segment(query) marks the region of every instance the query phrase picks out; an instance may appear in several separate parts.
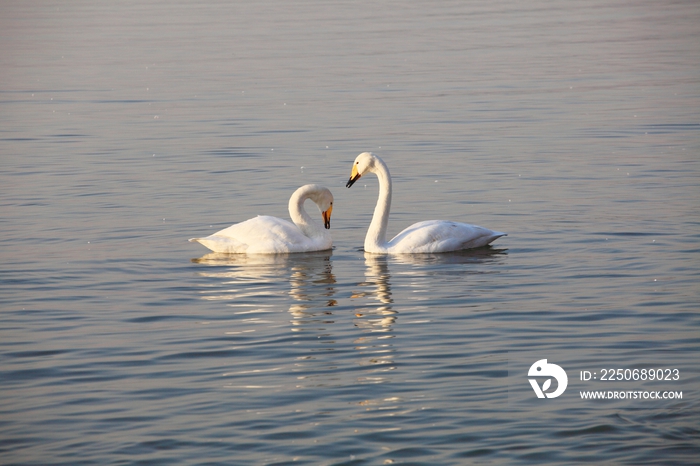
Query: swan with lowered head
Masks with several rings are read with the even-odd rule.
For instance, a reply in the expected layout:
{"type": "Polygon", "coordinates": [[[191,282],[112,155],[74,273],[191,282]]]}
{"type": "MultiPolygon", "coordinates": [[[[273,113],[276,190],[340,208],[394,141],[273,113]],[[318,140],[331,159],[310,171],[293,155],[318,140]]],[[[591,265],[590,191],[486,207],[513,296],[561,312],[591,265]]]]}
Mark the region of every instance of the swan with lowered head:
{"type": "Polygon", "coordinates": [[[355,159],[350,178],[346,185],[349,189],[364,173],[373,173],[377,175],[379,182],[379,196],[370,225],[365,238],[364,247],[365,252],[381,254],[422,253],[433,253],[448,252],[485,246],[500,237],[507,234],[478,226],[450,221],[438,220],[423,221],[412,225],[402,231],[388,242],[386,236],[391,202],[392,190],[391,177],[388,168],[382,159],[369,152],[363,152],[355,159]]]}
{"type": "Polygon", "coordinates": [[[320,251],[332,248],[332,239],[329,232],[333,201],[333,194],[326,188],[312,183],[298,188],[292,195],[289,201],[289,212],[294,224],[286,220],[270,216],[259,216],[231,226],[206,237],[189,239],[190,242],[198,242],[215,252],[226,253],[270,254],[320,251]],[[322,227],[312,220],[304,208],[304,202],[310,198],[321,211],[324,225],[322,227]]]}

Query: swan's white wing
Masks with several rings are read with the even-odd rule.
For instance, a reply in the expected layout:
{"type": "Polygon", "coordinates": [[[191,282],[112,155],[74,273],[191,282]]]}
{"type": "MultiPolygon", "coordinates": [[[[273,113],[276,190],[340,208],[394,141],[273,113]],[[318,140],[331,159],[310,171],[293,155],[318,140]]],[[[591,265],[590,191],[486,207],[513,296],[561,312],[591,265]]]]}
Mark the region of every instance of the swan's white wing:
{"type": "Polygon", "coordinates": [[[414,224],[403,230],[388,243],[388,251],[394,253],[433,253],[446,252],[481,247],[506,234],[501,232],[497,232],[480,226],[450,221],[436,220],[429,220],[414,224]]]}
{"type": "Polygon", "coordinates": [[[219,231],[205,238],[195,238],[189,241],[197,241],[215,252],[232,253],[263,253],[267,254],[314,251],[329,249],[331,246],[330,235],[326,235],[322,238],[310,238],[304,235],[297,226],[286,220],[270,216],[258,216],[219,231]]]}

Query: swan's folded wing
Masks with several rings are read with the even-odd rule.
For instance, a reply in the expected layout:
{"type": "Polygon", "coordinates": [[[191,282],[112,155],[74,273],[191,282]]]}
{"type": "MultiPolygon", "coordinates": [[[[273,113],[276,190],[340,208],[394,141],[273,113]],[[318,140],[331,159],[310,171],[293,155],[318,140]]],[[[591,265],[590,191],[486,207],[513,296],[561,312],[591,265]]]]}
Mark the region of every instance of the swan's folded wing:
{"type": "Polygon", "coordinates": [[[391,250],[402,253],[433,253],[446,252],[481,247],[506,234],[482,227],[458,222],[439,220],[430,220],[416,223],[410,226],[401,232],[389,242],[391,250]]]}
{"type": "Polygon", "coordinates": [[[246,222],[245,222],[247,229],[245,234],[249,245],[248,253],[287,253],[302,252],[314,250],[314,245],[313,240],[309,238],[294,224],[286,220],[270,216],[259,216],[246,222]]]}

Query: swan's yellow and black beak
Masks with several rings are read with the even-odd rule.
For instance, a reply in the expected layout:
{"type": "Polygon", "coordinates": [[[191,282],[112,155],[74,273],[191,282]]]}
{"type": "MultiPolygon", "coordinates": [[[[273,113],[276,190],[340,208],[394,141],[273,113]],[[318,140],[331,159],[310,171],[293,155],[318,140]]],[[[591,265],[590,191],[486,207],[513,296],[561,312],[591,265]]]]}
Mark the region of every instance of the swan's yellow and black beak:
{"type": "Polygon", "coordinates": [[[322,215],[325,229],[330,229],[330,222],[332,210],[332,204],[326,211],[322,212],[322,215]]]}
{"type": "Polygon", "coordinates": [[[350,188],[361,176],[362,175],[358,173],[357,169],[357,165],[355,164],[352,169],[351,176],[348,181],[346,185],[347,188],[350,188]]]}

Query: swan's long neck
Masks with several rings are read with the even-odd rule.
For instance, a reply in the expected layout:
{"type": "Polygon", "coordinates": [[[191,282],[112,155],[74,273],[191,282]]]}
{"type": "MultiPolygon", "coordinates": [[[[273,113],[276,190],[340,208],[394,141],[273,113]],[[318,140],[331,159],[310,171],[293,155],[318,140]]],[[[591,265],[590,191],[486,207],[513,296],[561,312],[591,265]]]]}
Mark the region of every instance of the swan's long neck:
{"type": "Polygon", "coordinates": [[[374,212],[373,217],[366,235],[364,247],[366,252],[382,252],[387,246],[386,235],[391,204],[392,190],[392,183],[390,174],[388,168],[383,161],[376,159],[374,166],[371,171],[377,175],[379,184],[379,197],[374,212]]]}
{"type": "Polygon", "coordinates": [[[311,238],[319,236],[323,233],[321,229],[317,223],[313,221],[304,208],[304,203],[310,196],[312,190],[305,190],[301,189],[294,192],[294,193],[290,198],[288,207],[290,216],[293,222],[298,226],[305,236],[311,238]]]}

